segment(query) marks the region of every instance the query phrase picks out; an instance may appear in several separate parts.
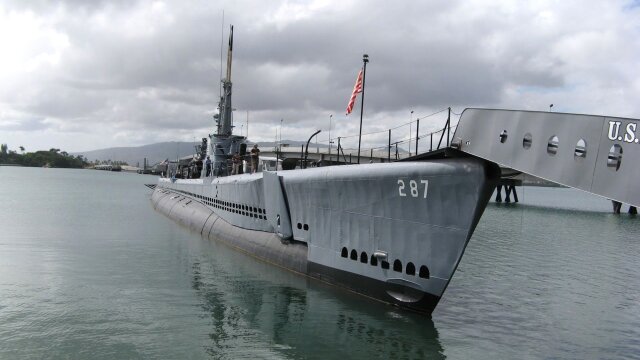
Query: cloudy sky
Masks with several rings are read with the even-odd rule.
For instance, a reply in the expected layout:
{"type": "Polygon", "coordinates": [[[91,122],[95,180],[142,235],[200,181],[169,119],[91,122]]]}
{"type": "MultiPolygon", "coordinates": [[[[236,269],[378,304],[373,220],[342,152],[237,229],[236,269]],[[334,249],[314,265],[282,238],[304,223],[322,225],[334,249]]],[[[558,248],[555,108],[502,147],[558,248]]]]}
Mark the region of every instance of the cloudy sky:
{"type": "MultiPolygon", "coordinates": [[[[367,69],[363,133],[385,130],[449,107],[458,114],[466,107],[487,107],[544,110],[560,111],[640,118],[640,2],[631,0],[521,1],[469,0],[390,1],[366,0],[269,1],[255,0],[212,1],[1,1],[0,5],[0,141],[13,149],[23,146],[29,151],[54,147],[72,152],[176,140],[191,141],[212,132],[219,90],[221,37],[226,44],[229,23],[235,25],[233,75],[236,132],[245,134],[249,116],[249,138],[254,141],[273,141],[282,121],[282,138],[304,140],[316,129],[322,129],[320,141],[327,141],[330,114],[333,122],[332,137],[358,134],[359,104],[353,114],[346,118],[345,109],[365,52],[371,57],[367,69]]],[[[421,134],[442,125],[445,118],[440,114],[420,121],[421,134]]],[[[409,126],[396,129],[393,137],[409,136],[409,126]]],[[[368,137],[368,141],[386,143],[386,134],[368,137]]]]}

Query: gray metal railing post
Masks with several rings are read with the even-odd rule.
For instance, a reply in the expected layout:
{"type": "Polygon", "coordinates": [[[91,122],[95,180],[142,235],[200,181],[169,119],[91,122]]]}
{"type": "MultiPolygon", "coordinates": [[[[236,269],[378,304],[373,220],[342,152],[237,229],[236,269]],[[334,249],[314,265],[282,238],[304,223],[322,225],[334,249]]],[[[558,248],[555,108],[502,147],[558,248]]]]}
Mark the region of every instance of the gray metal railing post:
{"type": "Polygon", "coordinates": [[[448,111],[447,128],[447,147],[449,147],[450,131],[450,121],[451,109],[449,106],[448,111]]]}
{"type": "Polygon", "coordinates": [[[416,155],[418,155],[418,148],[419,132],[419,119],[417,119],[416,136],[416,145],[415,143],[416,151],[416,155]]]}
{"type": "Polygon", "coordinates": [[[391,129],[389,129],[388,146],[388,162],[390,162],[391,145],[391,129]]]}
{"type": "Polygon", "coordinates": [[[341,138],[339,136],[338,138],[338,161],[340,161],[340,153],[342,153],[343,160],[346,164],[346,156],[344,154],[343,148],[341,147],[340,142],[341,138]]]}
{"type": "MultiPolygon", "coordinates": [[[[446,131],[449,125],[449,119],[448,119],[444,126],[442,130],[440,130],[442,133],[439,140],[438,144],[437,149],[440,149],[441,144],[443,139],[445,135],[445,129],[446,131]]],[[[449,139],[447,138],[446,142],[448,147],[448,145],[449,139]]]]}

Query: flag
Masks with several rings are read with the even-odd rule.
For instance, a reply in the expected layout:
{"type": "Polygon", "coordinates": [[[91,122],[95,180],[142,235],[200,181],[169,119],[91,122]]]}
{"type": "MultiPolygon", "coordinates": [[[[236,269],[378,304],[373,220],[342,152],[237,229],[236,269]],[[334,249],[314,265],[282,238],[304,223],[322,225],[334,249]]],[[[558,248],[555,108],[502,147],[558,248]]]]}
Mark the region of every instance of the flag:
{"type": "Polygon", "coordinates": [[[358,93],[361,93],[363,89],[362,84],[363,86],[363,73],[362,69],[361,69],[358,74],[356,82],[350,99],[348,105],[346,109],[346,115],[348,115],[352,112],[355,101],[358,93]]]}

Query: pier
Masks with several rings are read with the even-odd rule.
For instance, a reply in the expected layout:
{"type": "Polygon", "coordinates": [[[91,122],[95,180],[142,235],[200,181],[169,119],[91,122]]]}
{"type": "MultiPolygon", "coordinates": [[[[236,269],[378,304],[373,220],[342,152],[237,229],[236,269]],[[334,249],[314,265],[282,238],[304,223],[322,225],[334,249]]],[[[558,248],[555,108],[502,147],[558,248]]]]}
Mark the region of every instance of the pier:
{"type": "Polygon", "coordinates": [[[638,126],[638,120],[589,115],[527,111],[476,109],[466,109],[461,116],[450,144],[451,149],[490,161],[520,173],[535,176],[560,185],[575,188],[610,199],[613,203],[613,212],[618,214],[623,203],[630,205],[629,213],[635,214],[640,203],[640,189],[635,183],[640,174],[640,167],[636,162],[640,155],[639,136],[635,132],[638,126]],[[624,135],[620,129],[625,129],[624,135]]]}

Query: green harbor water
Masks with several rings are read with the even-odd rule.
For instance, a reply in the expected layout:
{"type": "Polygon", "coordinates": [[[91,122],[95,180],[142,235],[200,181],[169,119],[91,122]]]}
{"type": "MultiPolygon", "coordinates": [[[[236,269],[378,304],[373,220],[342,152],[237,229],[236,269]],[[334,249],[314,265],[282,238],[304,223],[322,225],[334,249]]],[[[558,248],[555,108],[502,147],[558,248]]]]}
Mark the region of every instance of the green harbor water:
{"type": "Polygon", "coordinates": [[[189,231],[153,210],[145,183],[156,183],[153,176],[85,170],[0,167],[0,359],[451,359],[640,359],[640,217],[611,214],[609,201],[576,190],[555,188],[519,188],[520,205],[489,204],[444,297],[431,318],[403,311],[268,265],[189,231]]]}

